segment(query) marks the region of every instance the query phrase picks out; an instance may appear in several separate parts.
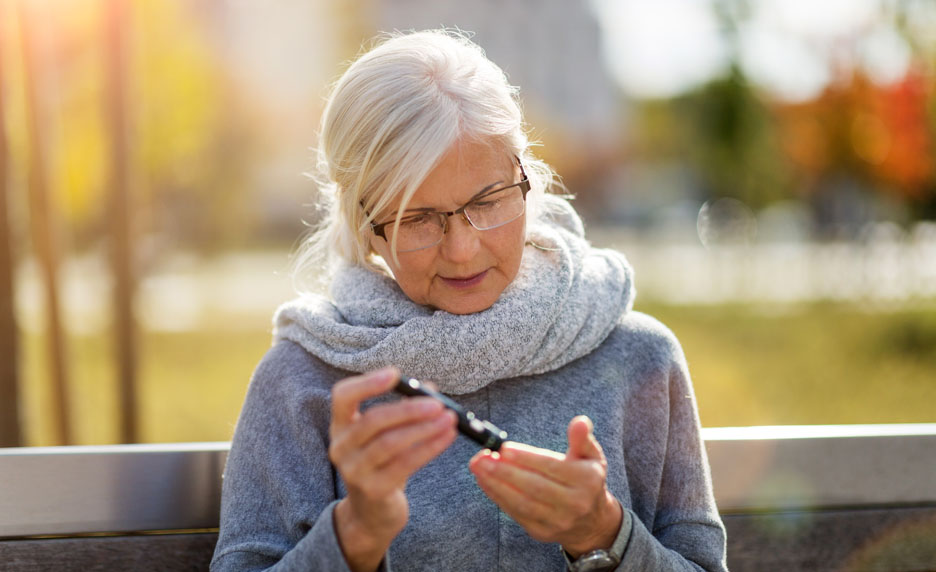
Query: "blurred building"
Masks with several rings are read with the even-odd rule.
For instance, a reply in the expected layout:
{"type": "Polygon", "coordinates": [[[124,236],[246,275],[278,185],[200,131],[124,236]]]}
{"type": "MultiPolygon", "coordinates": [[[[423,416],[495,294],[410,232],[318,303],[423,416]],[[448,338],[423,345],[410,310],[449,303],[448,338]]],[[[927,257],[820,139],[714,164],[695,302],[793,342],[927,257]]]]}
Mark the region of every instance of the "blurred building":
{"type": "MultiPolygon", "coordinates": [[[[507,74],[511,83],[520,87],[526,115],[534,130],[534,135],[569,155],[591,151],[597,153],[604,147],[618,145],[623,119],[617,89],[603,60],[599,25],[589,2],[581,0],[517,0],[509,2],[494,0],[479,0],[471,2],[437,2],[429,0],[378,0],[376,4],[375,28],[386,31],[448,27],[474,33],[473,38],[507,74]]],[[[545,148],[545,156],[552,158],[554,154],[545,148]]],[[[568,156],[568,162],[576,161],[576,157],[568,156]]]]}

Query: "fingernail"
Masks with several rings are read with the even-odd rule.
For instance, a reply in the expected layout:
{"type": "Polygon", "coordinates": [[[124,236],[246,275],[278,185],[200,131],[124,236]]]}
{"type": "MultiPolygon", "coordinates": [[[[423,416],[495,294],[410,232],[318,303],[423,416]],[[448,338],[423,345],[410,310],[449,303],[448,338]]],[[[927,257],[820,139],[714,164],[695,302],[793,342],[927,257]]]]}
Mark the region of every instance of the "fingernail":
{"type": "Polygon", "coordinates": [[[420,404],[419,402],[418,407],[419,412],[427,414],[439,411],[443,407],[441,403],[433,399],[425,398],[420,400],[420,404]]]}
{"type": "Polygon", "coordinates": [[[452,415],[447,411],[434,420],[435,424],[441,427],[452,425],[453,423],[452,415]]]}
{"type": "Polygon", "coordinates": [[[494,462],[488,455],[479,460],[477,467],[479,471],[486,474],[491,472],[494,468],[494,462]]]}
{"type": "Polygon", "coordinates": [[[375,372],[376,376],[380,382],[388,382],[396,378],[396,369],[392,366],[387,366],[375,372]]]}
{"type": "Polygon", "coordinates": [[[471,463],[476,469],[481,470],[487,470],[492,462],[491,457],[493,453],[488,450],[479,451],[472,459],[471,463]]]}

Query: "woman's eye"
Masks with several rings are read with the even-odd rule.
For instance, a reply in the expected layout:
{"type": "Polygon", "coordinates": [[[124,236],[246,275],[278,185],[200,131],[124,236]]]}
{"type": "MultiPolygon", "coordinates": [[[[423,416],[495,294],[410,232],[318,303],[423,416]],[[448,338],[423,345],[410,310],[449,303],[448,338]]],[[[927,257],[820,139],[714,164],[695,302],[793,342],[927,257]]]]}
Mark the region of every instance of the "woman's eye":
{"type": "Polygon", "coordinates": [[[498,193],[500,192],[482,198],[472,203],[473,206],[477,208],[489,208],[497,205],[501,202],[502,198],[502,193],[498,193]]]}
{"type": "Polygon", "coordinates": [[[405,226],[414,227],[421,226],[431,222],[431,218],[427,213],[422,215],[418,215],[412,216],[402,220],[400,224],[402,228],[405,226]]]}

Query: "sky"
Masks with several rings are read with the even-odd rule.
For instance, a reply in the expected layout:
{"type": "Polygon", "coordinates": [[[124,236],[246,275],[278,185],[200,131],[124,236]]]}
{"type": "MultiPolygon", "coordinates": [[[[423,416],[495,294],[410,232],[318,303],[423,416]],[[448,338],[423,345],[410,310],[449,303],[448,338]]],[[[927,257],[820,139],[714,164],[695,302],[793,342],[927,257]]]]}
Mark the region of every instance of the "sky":
{"type": "MultiPolygon", "coordinates": [[[[820,93],[833,78],[833,69],[861,67],[880,83],[889,83],[902,78],[911,63],[912,49],[886,16],[896,0],[750,0],[747,16],[738,19],[734,47],[714,9],[715,0],[591,0],[603,28],[605,55],[612,75],[625,92],[633,97],[654,98],[671,97],[725,73],[736,50],[738,63],[748,78],[775,97],[790,101],[808,100],[820,93]]],[[[911,31],[923,39],[936,37],[936,3],[929,0],[905,2],[910,13],[911,31]]],[[[729,6],[739,2],[721,2],[729,6]]]]}

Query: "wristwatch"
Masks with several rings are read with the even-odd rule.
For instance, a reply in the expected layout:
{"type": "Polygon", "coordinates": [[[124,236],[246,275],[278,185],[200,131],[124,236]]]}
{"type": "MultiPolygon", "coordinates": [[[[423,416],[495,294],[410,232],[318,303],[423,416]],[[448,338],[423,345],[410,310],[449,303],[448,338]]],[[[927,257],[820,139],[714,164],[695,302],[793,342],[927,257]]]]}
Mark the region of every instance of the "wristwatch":
{"type": "Polygon", "coordinates": [[[568,570],[572,572],[608,572],[614,570],[620,562],[629,539],[632,526],[630,513],[627,509],[623,510],[622,522],[618,534],[610,548],[606,549],[597,549],[583,554],[574,560],[570,559],[568,553],[563,550],[566,559],[568,570]]]}
{"type": "Polygon", "coordinates": [[[597,549],[584,554],[568,564],[568,569],[572,572],[611,572],[617,565],[620,559],[615,559],[608,550],[602,549],[597,549]]]}

